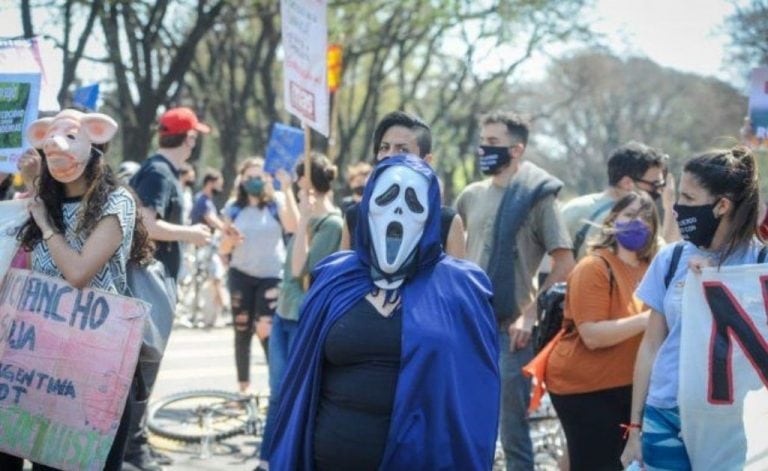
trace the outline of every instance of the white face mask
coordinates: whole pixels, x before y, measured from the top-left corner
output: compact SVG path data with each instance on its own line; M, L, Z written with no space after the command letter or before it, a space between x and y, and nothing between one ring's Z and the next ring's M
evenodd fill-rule
M385 274L395 274L411 257L418 245L424 231L425 223L429 213L428 197L429 183L427 178L409 167L399 165L387 168L377 180L370 199L368 221L374 253L380 270ZM384 289L393 289L399 287L403 281L401 277L397 281L375 280L374 284Z

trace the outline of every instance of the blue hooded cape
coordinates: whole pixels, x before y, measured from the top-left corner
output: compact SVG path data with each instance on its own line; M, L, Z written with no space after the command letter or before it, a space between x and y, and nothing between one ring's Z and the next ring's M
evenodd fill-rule
M406 165L429 178L429 213L419 246L415 268L400 288L403 312L401 362L387 442L379 470L490 470L493 462L499 415L500 387L496 325L492 308L490 280L476 265L444 255L440 243L440 191L433 170L419 158L412 156L396 156L379 163L368 180L360 207L360 221L356 229L356 250L337 253L326 258L313 273L314 280L301 308L300 323L281 389L281 397L269 456L270 470L314 470L313 433L319 400L325 339L334 322L375 288L370 273L371 256L368 217L369 202L376 181L383 171L394 165Z

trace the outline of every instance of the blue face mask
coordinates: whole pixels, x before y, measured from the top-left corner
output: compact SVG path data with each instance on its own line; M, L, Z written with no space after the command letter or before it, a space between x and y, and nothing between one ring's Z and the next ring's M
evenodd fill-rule
M261 196L264 190L265 183L262 178L257 177L246 180L242 185L244 190L251 196L257 197Z
M616 239L619 244L627 250L635 252L641 249L646 245L651 234L651 229L646 223L639 219L634 219L629 221L615 221L614 226Z

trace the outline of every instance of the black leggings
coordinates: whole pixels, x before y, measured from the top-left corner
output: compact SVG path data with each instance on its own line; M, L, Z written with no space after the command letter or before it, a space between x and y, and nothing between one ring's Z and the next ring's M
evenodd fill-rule
M116 434L104 466L104 471L121 471L123 462L123 455L128 436L128 427L131 415L131 410L132 400L136 393L137 386L135 379L131 385L125 407L120 420ZM12 455L0 452L0 471L22 471L24 459ZM41 464L33 463L32 467L33 471L57 471L57 469Z
M278 286L280 282L280 278L258 278L250 276L231 267L228 276L228 286L230 291L233 319L233 324L235 331L235 356L238 380L240 382L249 382L251 350L251 340L254 334L256 321L263 316L274 316L275 307L270 307L270 303L276 303L277 299L266 299L265 292ZM263 339L261 342L266 356L268 350L267 339ZM246 315L245 320L240 316Z
M586 393L561 395L549 393L566 435L571 471L614 471L623 469L620 459L625 443L623 437L624 431L619 425L629 422L630 417L632 385Z

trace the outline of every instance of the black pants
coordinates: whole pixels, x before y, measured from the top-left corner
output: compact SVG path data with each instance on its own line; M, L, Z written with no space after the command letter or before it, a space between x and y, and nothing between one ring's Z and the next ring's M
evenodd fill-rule
M131 414L132 400L135 396L137 388L135 379L130 387L127 400L110 450L105 463L104 471L120 471L123 463L123 456L128 436L128 430ZM24 459L4 453L0 453L0 471L22 471ZM57 469L40 464L33 463L32 471L57 471Z
M233 319L233 324L235 331L235 356L238 380L240 382L248 382L250 374L251 342L255 331L255 324L261 316L274 316L275 307L270 307L270 303L276 303L276 299L267 299L264 294L269 290L278 286L280 282L280 278L258 278L250 276L234 268L230 268L228 275L228 286L230 291ZM268 350L267 339L263 339L261 342L266 356Z
M581 394L558 395L550 392L551 399L562 425L567 440L571 471L614 471L623 469L620 459L625 443L623 437L624 431L619 424L628 423L630 419L632 386L625 386Z
M141 387L141 394L134 395L131 402L131 414L127 434L127 442L125 448L125 459L129 461L142 452L144 447L148 446L148 436L145 424L146 419L145 416L149 398L160 368L160 362L140 362L137 365L137 369L140 369L142 382Z

